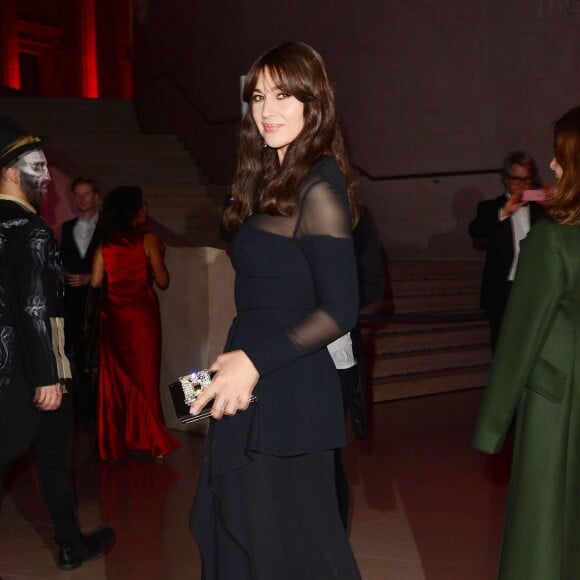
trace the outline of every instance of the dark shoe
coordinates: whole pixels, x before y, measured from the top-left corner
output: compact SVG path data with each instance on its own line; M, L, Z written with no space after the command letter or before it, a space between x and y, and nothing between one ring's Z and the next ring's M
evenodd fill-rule
M60 547L58 557L58 568L67 571L78 568L84 561L93 559L106 553L112 546L115 540L115 532L111 527L106 526L86 535L82 535L82 544L78 546L62 545Z

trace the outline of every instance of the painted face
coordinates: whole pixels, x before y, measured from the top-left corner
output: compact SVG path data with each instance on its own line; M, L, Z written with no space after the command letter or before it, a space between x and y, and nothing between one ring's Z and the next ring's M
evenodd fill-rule
M267 146L277 150L279 160L281 164L287 149L304 128L304 104L293 96L285 92L275 85L267 69L265 69L259 76L252 98L251 105L252 116L260 134L265 141Z
M550 168L554 173L557 179L559 179L562 177L563 171L562 167L559 164L555 158L552 158L552 159L549 166Z
M38 208L46 193L48 184L51 180L47 164L46 158L42 150L33 150L20 157L14 166L20 171L20 185L29 202L33 207Z
M89 183L78 183L73 190L73 196L79 215L88 214L92 215L96 212L99 199L99 195Z
M522 165L514 164L510 168L508 174L504 179L507 192L511 195L513 195L531 187L533 182L533 178L528 168Z

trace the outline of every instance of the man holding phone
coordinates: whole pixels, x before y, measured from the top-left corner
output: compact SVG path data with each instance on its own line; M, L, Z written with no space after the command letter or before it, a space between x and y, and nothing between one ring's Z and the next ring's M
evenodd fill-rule
M476 216L469 225L469 233L472 238L486 240L487 250L482 279L480 304L490 323L490 341L492 352L494 351L510 289L516 273L520 244L541 213L541 206L533 201L528 201L529 194L524 195L524 191L535 190L542 186L534 159L525 151L516 151L507 155L502 166L501 175L505 191L497 198L478 203Z

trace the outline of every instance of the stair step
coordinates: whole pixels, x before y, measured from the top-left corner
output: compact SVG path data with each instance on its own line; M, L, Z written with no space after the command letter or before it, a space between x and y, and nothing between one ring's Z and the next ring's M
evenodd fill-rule
M156 191L154 188L150 188L146 191L144 186L142 184L142 180L138 181L134 179L131 180L123 178L128 176L120 176L109 175L105 176L98 176L98 181L101 186L101 191L105 193L105 194L113 188L122 185L137 185L142 188L144 197L148 204L155 204L154 198L159 194L159 190ZM177 184L181 187L192 188L197 185L199 185L199 182L182 180ZM192 194L192 198L196 195L202 195L201 193Z
M177 135L141 133L132 101L121 99L51 99L47 98L1 97L0 111L13 119L32 134L47 138L47 155L51 163L71 179L80 174L89 176L99 183L104 194L119 185L137 185L142 187L152 218L160 221L160 230L166 232L165 239L181 244L186 240L215 246L219 245L219 227L221 212L228 188L208 187L198 167ZM58 192L62 197L69 192Z
M163 226L174 232L178 235L190 240L202 239L219 240L220 226L218 219L211 223L206 220L202 222L191 220L175 218L162 220L154 216Z
M489 344L489 327L479 307L479 293L482 265L479 261L417 261L397 261L389 263L387 271L391 294L375 305L374 312L365 312L361 317L363 339L371 374L374 402L462 389L483 387L487 380L491 359Z
M148 204L150 213L153 213L161 219L192 219L199 220L199 224L205 221L221 221L222 209L205 202L203 204L196 205L195 203L185 206L184 204L169 206Z
M432 311L397 313L388 311L366 314L362 314L363 320L371 325L375 324L375 328L397 331L402 330L417 329L425 327L437 328L447 324L480 322L486 320L482 311L479 308L475 309L452 309Z
M140 151L134 146L129 157L126 153L127 149L119 148L111 148L99 151L95 148L77 147L62 145L59 142L58 147L65 148L69 151L74 153L75 159L92 163L97 158L103 163L115 166L122 164L123 166L130 165L140 166L143 171L144 165L165 167L169 172L172 166L185 166L190 167L195 164L188 152L177 147L166 148L162 151L152 148L144 148Z
M474 310L478 308L480 299L479 292L465 292L453 294L433 294L413 296L393 296L393 301L395 313L407 313L414 312L418 313L431 311L431 312L452 310Z
M226 196L228 192L228 186L218 186L211 184L198 183L188 184L183 184L167 182L157 182L149 181L141 185L144 191L150 191L157 194L161 192L163 196L170 195L178 196L183 195L194 197L203 197L211 199L209 200L219 199L218 207L222 207Z
M158 221L171 229L170 225L179 229L175 231L185 231L189 227L193 227L198 230L210 231L217 227L219 228L220 221L219 216L203 214L204 215L193 213L181 215L162 214L156 213L152 216Z
M372 374L373 378L385 377L408 374L410 372L422 372L451 369L469 366L490 364L491 360L491 353L487 343L473 345L450 348L433 349L416 352L393 353L393 354L375 356Z
M197 194L185 193L181 195L172 194L168 195L159 190L155 193L151 192L143 193L151 212L153 208L164 209L196 209L203 212L207 209L216 207L210 198L201 194Z
M78 132L71 132L65 127L53 137L53 141L59 145L82 147L83 149L99 151L104 147L126 149L128 147L134 147L139 150L158 147L163 148L171 148L182 149L182 144L178 136L174 134L155 133L151 134L119 132L110 131L106 134L97 134L93 135L90 141L79 143Z
M368 329L378 333L400 332L414 330L422 330L442 328L446 326L458 324L472 324L486 322L483 312L479 309L454 309L434 311L394 313L387 302L383 302L376 311L362 313L359 318L364 329Z
M413 330L382 332L378 333L375 338L375 354L380 355L392 353L414 352L437 348L447 348L477 344L486 344L489 340L489 327L486 321L468 324L464 324L431 328L420 328Z
M64 98L0 97L0 105L3 115L10 116L29 132L41 136L55 136L67 131L63 128L72 127L77 127L77 134L88 133L97 134L111 132L110 127L114 126L117 132L140 132L132 101L121 99L68 99Z
M389 277L391 281L398 280L445 278L459 279L467 277L480 278L483 265L482 261L431 261L409 260L407 261L390 261L388 265Z
M480 277L466 277L462 278L402 279L391 281L391 293L396 296L411 295L444 294L451 294L457 292L479 292L480 286Z
M188 152L176 138L169 142L164 139L155 140L150 137L145 142L139 138L139 134L126 137L122 140L113 135L107 134L98 139L94 139L92 133L89 141L79 140L79 134L52 136L50 145L75 151L77 154L90 157L114 157L118 163L120 156L123 161L133 159L139 159L145 156L150 157L155 155L162 159L174 157L181 159L188 159L193 162Z
M171 178L173 182L182 185L189 185L198 184L200 178L195 167L180 171L170 172L160 169L148 169L145 171L136 167L133 170L108 166L96 165L85 163L84 166L88 174L97 176L99 183L109 184L113 187L120 185L139 185L145 180L160 181L165 174L172 173Z
M374 379L372 383L373 401L375 403L397 399L453 391L485 387L487 383L489 372L489 365L478 365L472 367L468 367L443 371L416 373L398 377Z
M124 161L90 157L84 161L79 155L77 158L104 175L111 175L114 170L115 175L124 174L136 174L140 175L140 181L146 179L150 182L163 180L161 178L164 174L166 179L170 178L172 183L181 183L182 176L191 177L197 177L199 173L197 168L193 162L186 162L177 159L166 163L162 162L150 164L145 164L139 159L133 159Z

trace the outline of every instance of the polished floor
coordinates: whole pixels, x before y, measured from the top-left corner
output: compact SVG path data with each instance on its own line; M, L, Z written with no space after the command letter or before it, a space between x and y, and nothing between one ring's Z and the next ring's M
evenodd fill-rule
M352 486L353 505L350 537L364 580L493 580L495 576L509 470L510 448L491 458L470 449L469 443L482 393L480 389L378 404L374 406L372 436L366 442L351 440L343 456ZM85 564L70 573L59 572L54 565L55 552L48 517L39 496L36 475L26 458L14 465L2 501L0 516L0 576L1 580L62 578L124 580L199 579L199 555L187 527L188 514L198 473L204 437L178 431L181 447L162 465L141 457L118 463L101 463L95 457L93 427L84 426L77 428L73 451L80 521L87 531L105 521L115 526L118 536L114 549L105 557Z

